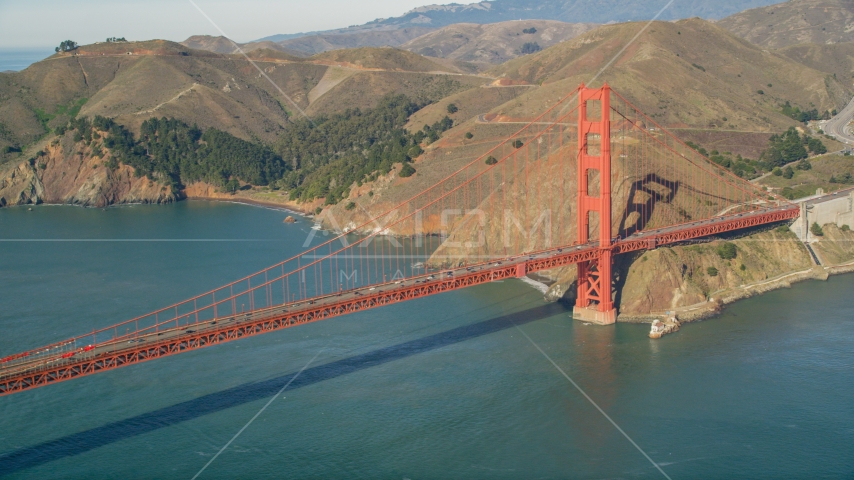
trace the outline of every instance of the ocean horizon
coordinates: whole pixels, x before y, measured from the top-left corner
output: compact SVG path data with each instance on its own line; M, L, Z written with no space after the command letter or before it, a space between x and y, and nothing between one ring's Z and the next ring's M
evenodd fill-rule
M48 57L55 52L49 48L30 48L10 49L0 48L0 72L9 71L20 71L26 68L32 64Z

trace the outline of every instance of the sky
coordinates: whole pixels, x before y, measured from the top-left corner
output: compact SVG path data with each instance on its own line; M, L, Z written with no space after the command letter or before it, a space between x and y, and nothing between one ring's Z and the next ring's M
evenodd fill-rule
M69 39L81 44L89 44L110 37L124 37L130 40L164 39L181 42L193 34L219 35L219 31L187 0L78 0L73 2L53 0L0 0L0 49L54 48L63 40ZM430 3L445 3L426 0L249 0L232 1L212 0L192 0L230 37L237 42L245 42L276 34L332 29L362 24L375 19L398 16L413 8Z

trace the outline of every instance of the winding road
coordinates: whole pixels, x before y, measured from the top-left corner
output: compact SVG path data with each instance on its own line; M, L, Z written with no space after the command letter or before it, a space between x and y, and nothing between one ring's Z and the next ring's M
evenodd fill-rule
M854 99L844 108L844 109L831 119L821 123L823 131L835 138L839 141L848 145L854 145L854 134L848 124L854 119Z

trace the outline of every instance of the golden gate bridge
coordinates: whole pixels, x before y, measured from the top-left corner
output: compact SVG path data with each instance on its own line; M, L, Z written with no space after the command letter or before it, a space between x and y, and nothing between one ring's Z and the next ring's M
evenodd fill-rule
M0 395L5 395L238 339L504 279L524 277L530 273L576 265L578 282L574 318L601 324L616 322L612 266L614 256L793 219L799 215L798 207L738 177L704 157L659 126L606 84L600 88L579 87L506 139L429 188L314 247L259 272L187 300L93 332L0 358ZM528 234L506 212L524 212L533 208L546 213L558 212L557 221L535 212L541 231Z

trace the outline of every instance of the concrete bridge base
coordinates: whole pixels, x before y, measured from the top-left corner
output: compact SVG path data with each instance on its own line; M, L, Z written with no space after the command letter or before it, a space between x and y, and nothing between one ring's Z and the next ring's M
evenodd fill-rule
M617 310L613 309L605 312L601 312L594 308L585 308L576 306L573 310L573 319L599 325L611 325L616 323L617 314Z

